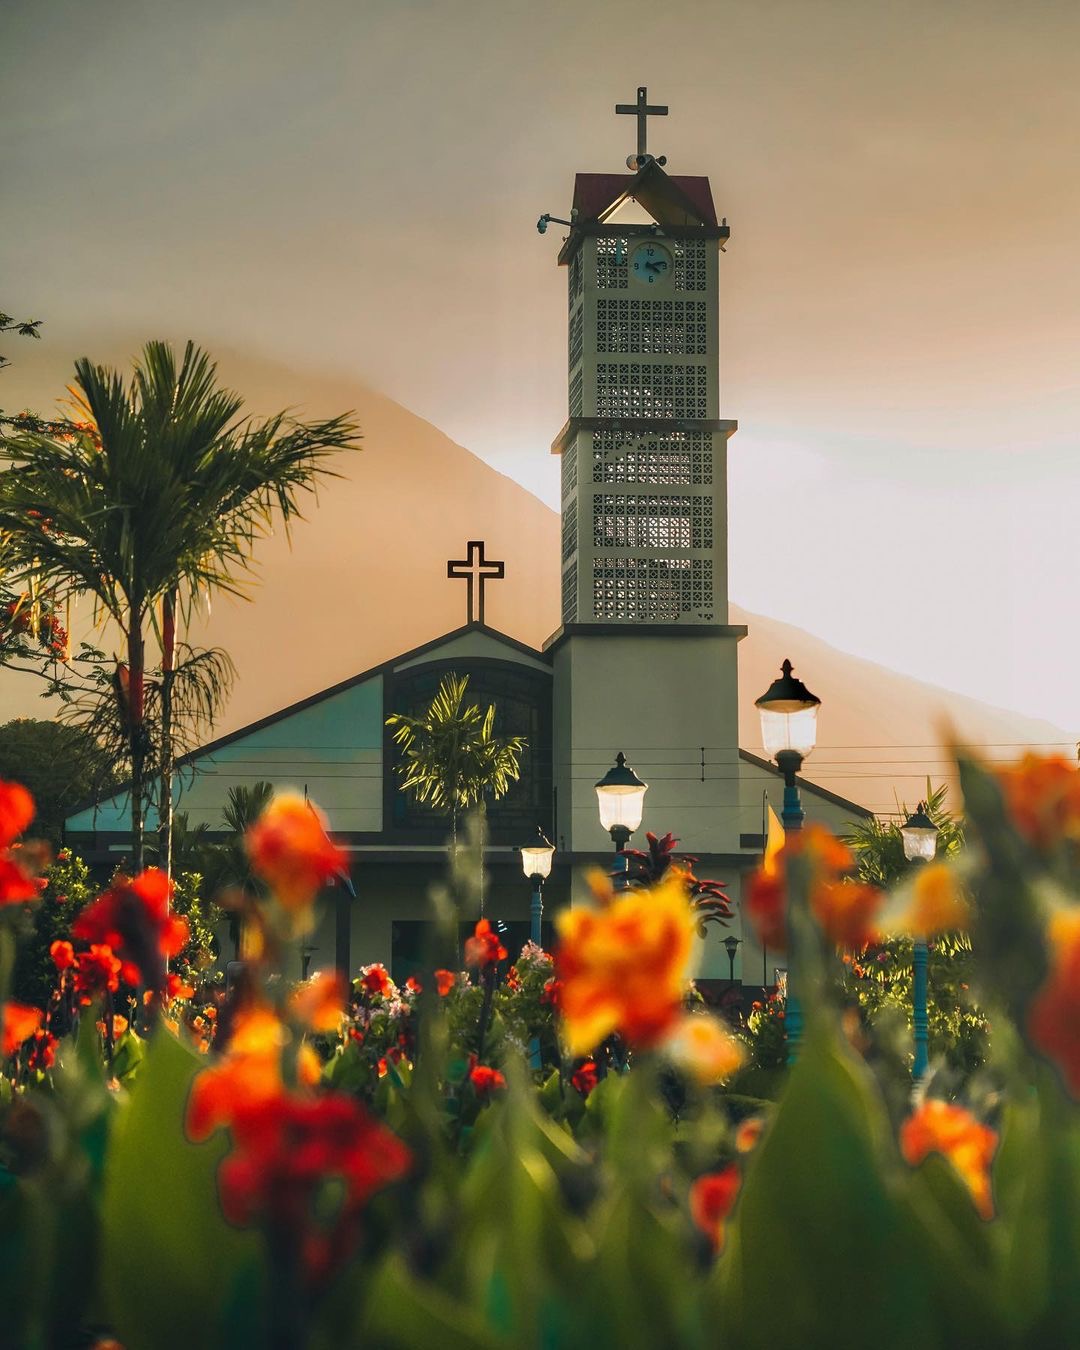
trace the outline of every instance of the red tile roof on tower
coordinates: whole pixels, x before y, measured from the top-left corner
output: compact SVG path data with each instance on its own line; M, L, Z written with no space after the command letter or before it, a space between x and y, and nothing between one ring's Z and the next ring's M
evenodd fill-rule
M580 173L576 175L573 207L577 211L576 222L581 224L598 218L625 197L633 197L651 210L657 197L663 197L667 214L685 212L688 218L681 221L669 218L661 223L674 224L700 224L715 227L718 223L709 182L705 177L669 176L653 162L637 174L606 174Z

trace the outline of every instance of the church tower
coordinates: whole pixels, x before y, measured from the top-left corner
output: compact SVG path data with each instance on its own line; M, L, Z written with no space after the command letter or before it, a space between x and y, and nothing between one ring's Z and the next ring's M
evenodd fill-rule
M593 785L620 749L649 786L643 828L676 832L689 852L716 855L738 849L737 642L746 630L728 626L726 444L738 424L720 417L719 350L719 265L729 226L717 217L707 177L672 176L646 149L647 120L668 110L650 105L642 87L634 104L615 108L638 118L637 152L627 158L628 173L578 173L568 232L558 257L568 279L568 420L551 448L562 457L562 627L549 644L555 670L555 774L558 847L594 855L601 840Z

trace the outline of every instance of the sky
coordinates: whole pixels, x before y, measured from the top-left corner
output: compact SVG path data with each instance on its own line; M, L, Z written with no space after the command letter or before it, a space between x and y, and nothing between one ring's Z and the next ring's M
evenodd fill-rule
M842 649L995 704L1080 730L1077 665L1080 349L1080 80L1080 6L928 0L619 0L227 0L1 0L0 34L0 309L45 321L41 344L5 340L0 405L12 409L65 383L74 357L159 335L261 354L298 371L347 372L392 397L557 507L558 463L547 450L566 417L565 276L556 266L559 232L535 233L540 213L567 214L575 171L619 171L633 144L633 122L612 112L642 84L672 111L651 131L650 150L668 155L670 173L706 174L733 234L722 266L722 414L741 424L730 448L731 597L745 607L801 626Z

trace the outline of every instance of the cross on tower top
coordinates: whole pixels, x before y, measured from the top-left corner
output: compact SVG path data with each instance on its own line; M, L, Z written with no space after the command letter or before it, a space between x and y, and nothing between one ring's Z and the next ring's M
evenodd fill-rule
M489 560L484 557L485 541L467 541L467 559L447 561L447 577L467 580L467 598L468 622L484 622L484 586L489 579L503 579L505 574L505 562Z
M615 110L617 114L634 115L637 119L637 154L627 158L627 166L633 170L641 170L653 157L647 153L647 116L668 116L668 105L649 105L647 101L647 87L638 87L636 104L617 104ZM656 161L662 165L666 162L666 157L661 157Z

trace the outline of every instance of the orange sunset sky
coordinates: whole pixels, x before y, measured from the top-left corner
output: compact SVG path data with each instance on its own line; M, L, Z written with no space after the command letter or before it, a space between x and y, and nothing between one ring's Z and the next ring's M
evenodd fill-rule
M1080 173L1080 5L866 0L546 0L184 0L1 0L0 14L0 310L45 321L42 343L6 340L0 407L50 409L79 354L114 360L157 335L268 358L287 371L349 375L396 400L557 506L557 463L546 451L566 412L564 275L557 270L558 226L541 239L533 228L539 213L567 214L574 171L620 171L634 128L612 110L642 83L672 114L654 124L649 143L675 173L707 174L733 233L722 271L723 414L741 422L730 451L731 598L884 665L1069 728L1080 727L1077 519L1080 515ZM276 404L298 398L284 378Z

